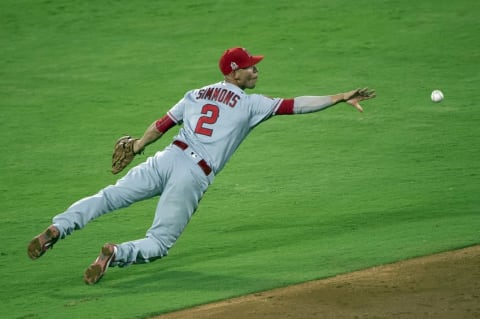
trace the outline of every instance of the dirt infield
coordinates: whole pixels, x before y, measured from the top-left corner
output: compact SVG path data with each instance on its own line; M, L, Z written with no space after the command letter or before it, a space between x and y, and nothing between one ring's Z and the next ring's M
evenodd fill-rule
M445 319L460 318L464 319L480 318L480 246L474 246L469 248L405 261L338 276L327 279L251 295L180 311L156 317L155 319L202 319L206 318L213 319L270 319L287 318L291 319L336 318L364 319L369 318L426 318Z

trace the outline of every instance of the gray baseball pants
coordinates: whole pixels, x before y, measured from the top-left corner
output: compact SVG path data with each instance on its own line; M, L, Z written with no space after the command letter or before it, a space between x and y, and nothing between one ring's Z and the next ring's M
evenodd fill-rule
M134 263L145 263L165 256L181 234L196 210L201 199L214 178L214 173L206 176L204 172L196 163L196 159L172 144L162 151L149 158L144 162L134 167L114 185L107 186L96 194L77 201L64 212L53 218L53 223L59 230L62 238L76 230L85 227L88 222L105 214L121 208L127 207L136 202L151 198L155 196L160 196L152 225L147 232L145 238L126 242L117 245L117 253L111 265L125 266Z

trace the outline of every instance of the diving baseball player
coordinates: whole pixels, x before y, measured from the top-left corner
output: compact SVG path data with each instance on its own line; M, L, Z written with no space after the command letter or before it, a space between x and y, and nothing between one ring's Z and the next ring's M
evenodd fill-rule
M150 125L140 139L125 137L117 141L112 159L112 172L116 174L124 169L138 153L150 144L158 140L163 134L176 125L183 125L171 144L131 170L114 185L107 186L94 195L75 202L64 212L54 217L52 225L31 240L26 251L31 259L39 258L60 239L64 238L75 230L84 228L88 222L107 213L155 196L160 196L153 221L144 238L117 244L108 243L103 246L98 257L84 272L84 281L88 284L95 284L102 278L109 266L122 266L149 262L165 256L181 234L196 210L200 200L211 183L253 128L276 115L288 115L321 111L340 102L345 102L363 112L359 102L375 97L375 92L365 88L328 96L301 96L293 98L272 98L257 94L247 94L245 90L254 88L258 78L257 64L264 58L260 55L253 56L244 48L237 47L225 50L218 63L224 77L223 81L190 91L161 118Z

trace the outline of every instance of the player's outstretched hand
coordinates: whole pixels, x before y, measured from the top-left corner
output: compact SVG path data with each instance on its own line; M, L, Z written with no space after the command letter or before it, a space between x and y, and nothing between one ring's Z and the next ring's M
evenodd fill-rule
M345 102L351 105L356 108L359 112L363 112L363 108L362 107L359 103L361 101L369 99L376 97L375 91L374 90L370 90L367 88L361 88L363 89L358 89L348 92L344 94L344 98Z

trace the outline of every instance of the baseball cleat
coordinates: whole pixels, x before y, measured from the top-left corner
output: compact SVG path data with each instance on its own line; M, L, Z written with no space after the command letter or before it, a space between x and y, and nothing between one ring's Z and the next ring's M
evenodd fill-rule
M107 270L110 264L114 259L117 249L115 245L107 243L102 247L100 255L96 259L86 270L84 274L84 280L86 284L92 285L98 282L103 276Z
M34 260L42 256L48 249L53 248L53 246L58 240L60 236L60 232L55 226L51 225L43 232L31 240L28 246L27 251L29 257Z

